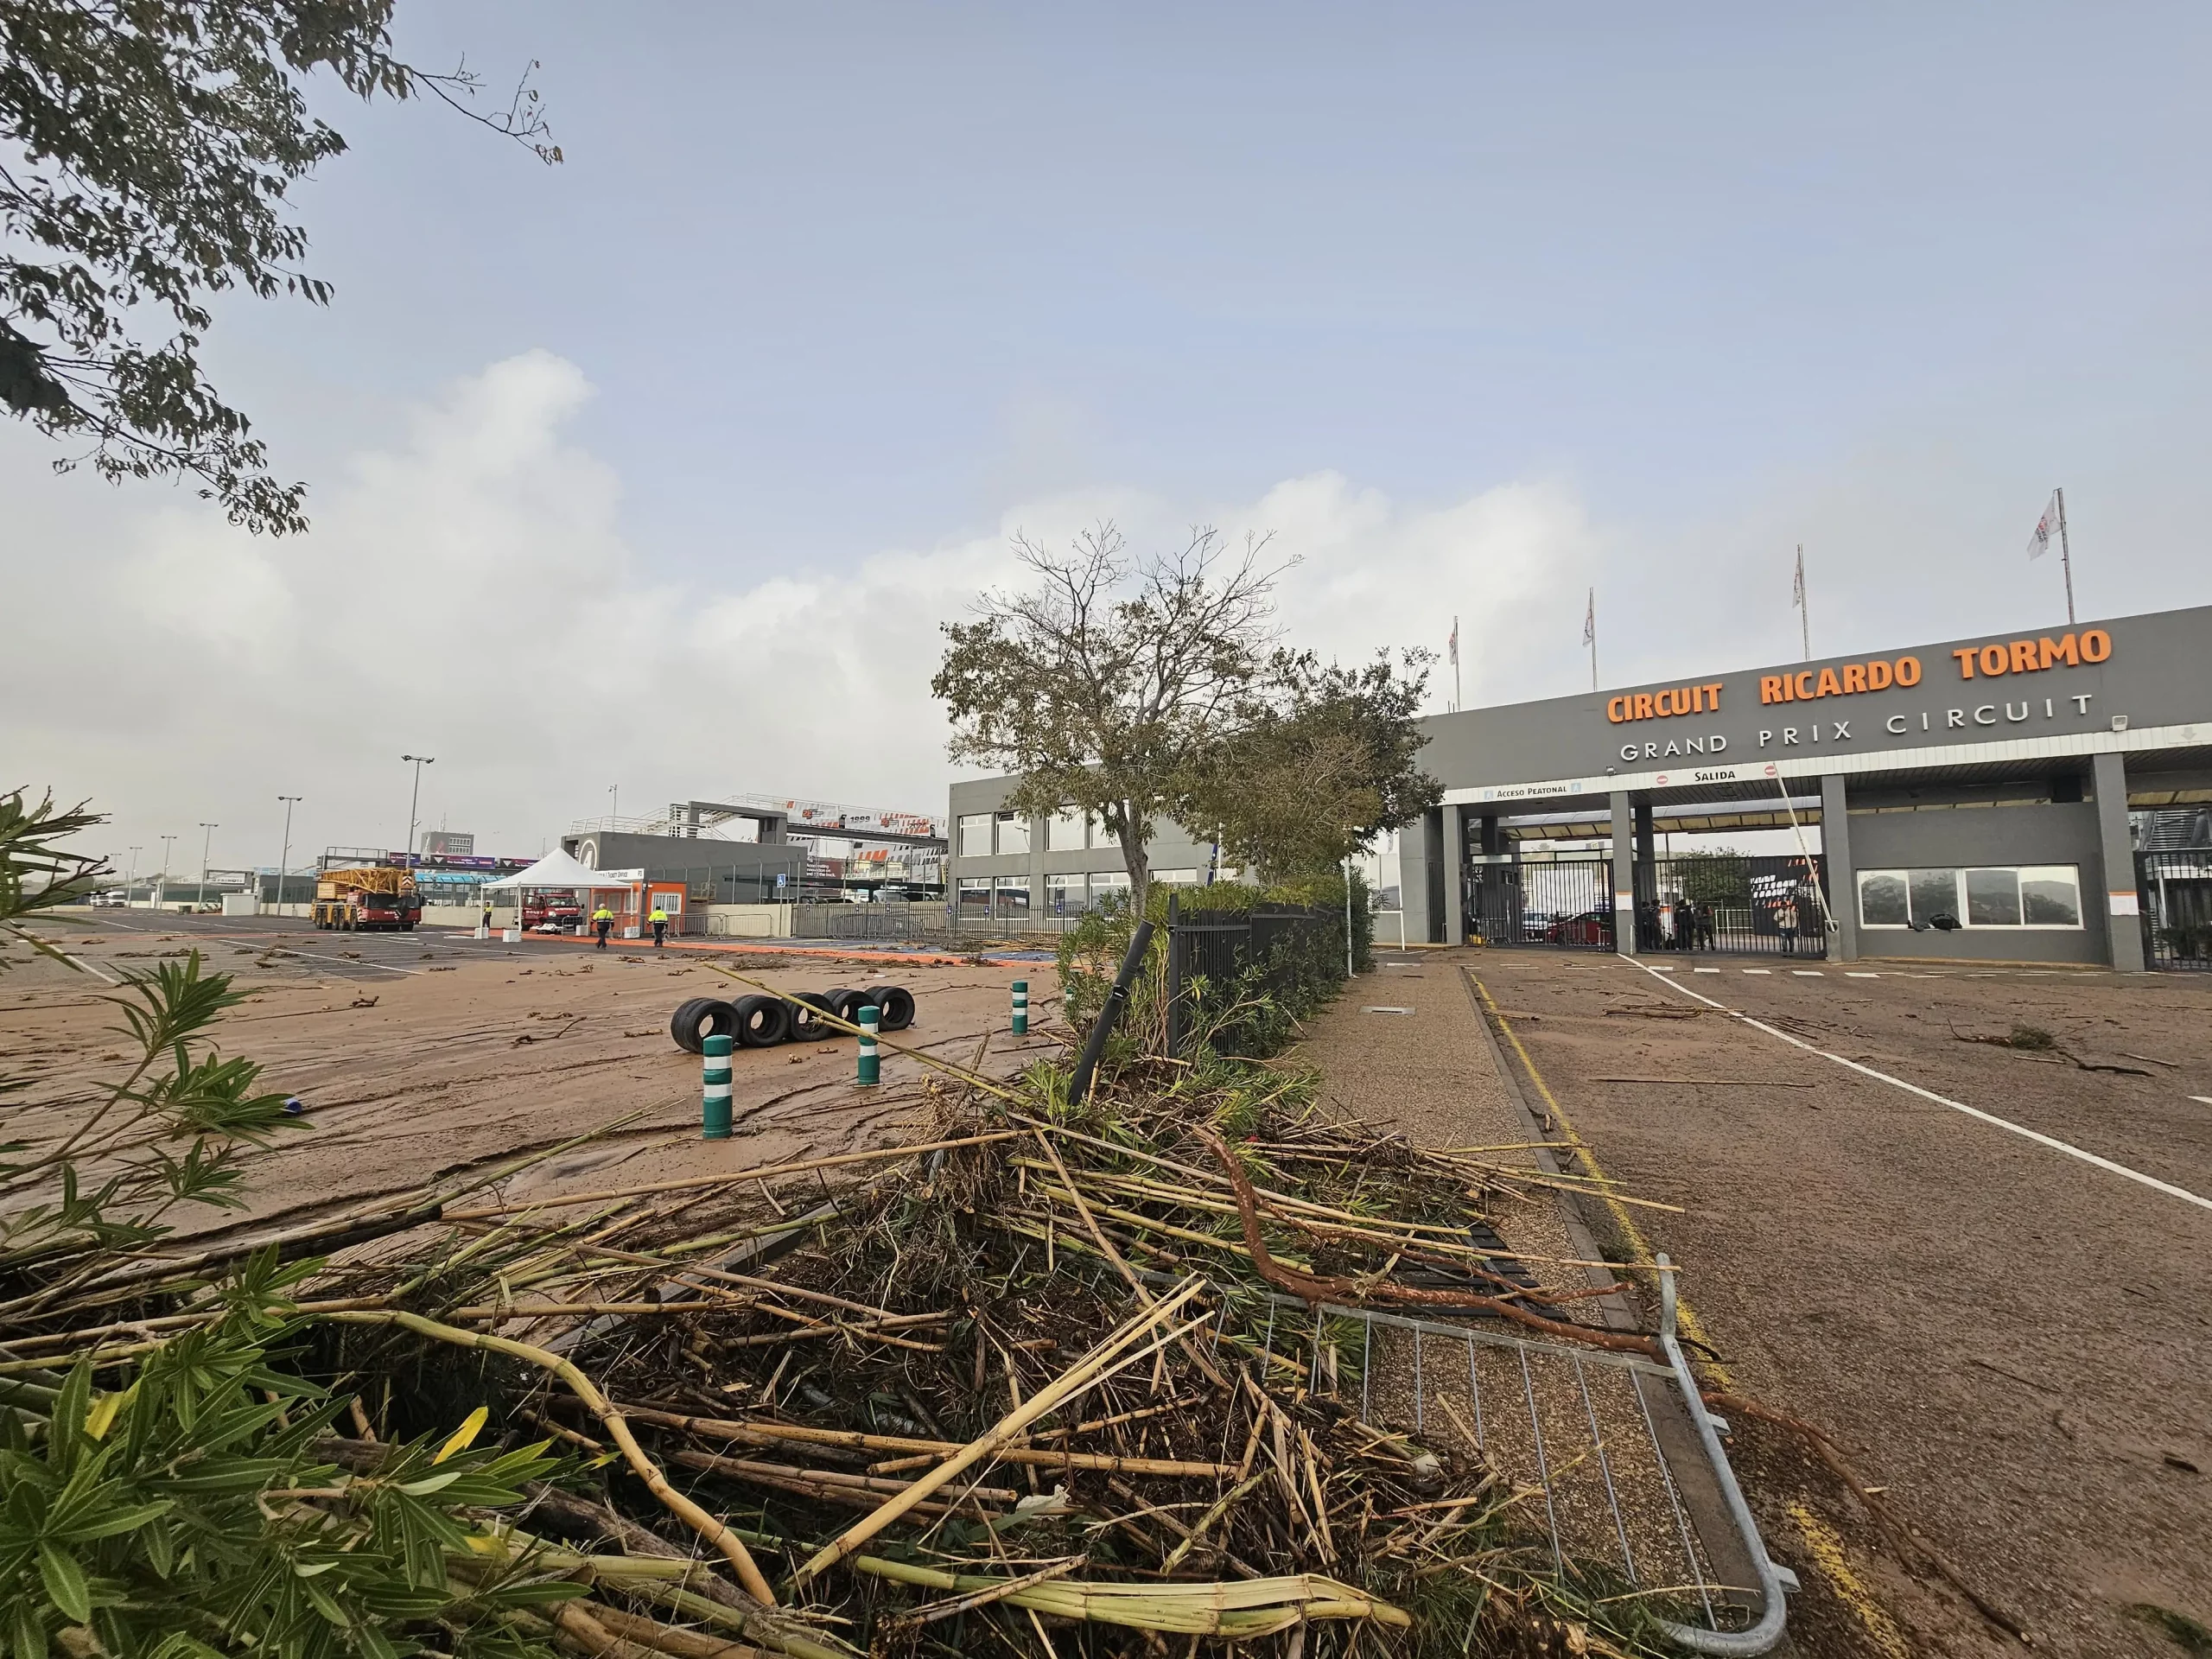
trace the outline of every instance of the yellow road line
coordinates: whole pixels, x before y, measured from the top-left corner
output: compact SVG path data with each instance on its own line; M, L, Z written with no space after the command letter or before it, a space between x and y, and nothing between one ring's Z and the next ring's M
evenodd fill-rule
M1787 1511L1801 1534L1814 1563L1843 1604L1857 1617L1877 1650L1886 1659L1912 1659L1911 1649L1899 1627L1874 1599L1872 1592L1847 1562L1840 1535L1801 1502L1791 1502Z
M1517 1035L1478 976L1465 969L1485 1008L1505 1035L1521 1065L1592 1175L1600 1183L1611 1180L1554 1096ZM1725 1366L1709 1357L1713 1351L1700 1322L1686 1300L1677 1296L1677 1319L1680 1330L1706 1351L1705 1369L1724 1389L1734 1386ZM1629 1245L1644 1266L1655 1265L1655 1254L1626 1207L1599 1186L1593 1194L1603 1199Z

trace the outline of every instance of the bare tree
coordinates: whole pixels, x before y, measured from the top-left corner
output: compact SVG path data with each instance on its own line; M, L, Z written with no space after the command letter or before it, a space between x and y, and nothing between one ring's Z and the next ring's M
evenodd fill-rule
M1116 524L1104 521L1058 555L1018 534L1014 549L1039 584L1027 594L985 594L972 621L944 625L950 644L931 690L948 705L957 730L950 755L1021 774L1009 806L1040 817L1072 806L1094 814L1118 842L1140 912L1151 883L1147 846L1157 821L1188 796L1191 780L1211 771L1222 745L1265 712L1268 670L1277 658L1272 587L1282 567L1265 563L1268 537L1250 537L1233 553L1212 527L1195 528L1179 552L1134 562Z

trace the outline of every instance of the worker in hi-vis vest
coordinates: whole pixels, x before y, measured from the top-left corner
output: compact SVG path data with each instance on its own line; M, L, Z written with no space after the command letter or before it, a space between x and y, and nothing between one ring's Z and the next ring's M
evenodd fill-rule
M657 904L651 912L649 918L652 931L654 948L658 949L662 947L669 919L665 910Z
M596 950L603 950L607 949L614 918L612 912L603 904L594 912L592 919L597 938Z

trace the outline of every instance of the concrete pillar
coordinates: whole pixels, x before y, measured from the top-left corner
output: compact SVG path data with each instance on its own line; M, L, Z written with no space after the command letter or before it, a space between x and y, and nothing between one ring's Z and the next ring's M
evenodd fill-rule
M1496 855L1504 851L1497 814L1483 814L1478 819L1479 830L1478 850L1485 855Z
M2104 897L2099 901L2084 895L2087 902L2101 902L2106 915L2110 965L2118 972L2145 971L2137 879L2128 817L2124 756L2117 753L2098 753L2092 757L2092 784L2098 818L2101 866L2100 886Z
M1624 956L1637 955L1635 918L1636 866L1631 800L1627 791L1614 791L1611 797L1611 842L1613 895L1614 927L1617 952Z
M1046 914L1047 887L1046 877L1046 820L1033 817L1030 821L1030 845L1028 883L1030 890L1030 919L1033 923Z
M1441 813L1432 808L1402 829L1399 843L1400 883L1407 938L1409 941L1435 943L1441 939L1441 918L1432 896L1440 861Z
M1827 775L1821 778L1821 838L1828 902L1839 930L1831 939L1835 959L1847 963L1859 960L1858 912L1855 872L1849 845L1846 779L1840 775Z
M1443 808L1445 944L1463 946L1466 942L1465 876L1467 868L1464 808L1448 804Z
M1636 853L1636 892L1639 925L1657 897L1656 855L1653 805L1649 800L1636 802L1633 813Z

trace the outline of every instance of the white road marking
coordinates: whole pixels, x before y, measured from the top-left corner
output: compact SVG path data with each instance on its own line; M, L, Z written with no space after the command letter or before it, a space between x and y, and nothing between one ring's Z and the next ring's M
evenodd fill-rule
M1717 975L1721 972L1720 969L1711 967L1699 967L1693 969L1695 974L1707 974Z
M1845 976L1866 979L1872 979L1878 978L1881 976L1876 972L1846 970Z
M1791 1046L1827 1059L1848 1070L1898 1088L1910 1094L2005 1130L2027 1140L2211 1212L2212 1200L2058 1139L1947 1097L1866 1065L1831 1052L1682 986L1677 988L1708 1006ZM2211 1104L2212 1098L2192 1096Z
M1677 971L1676 968L1671 965L1650 967L1648 970L1656 973L1673 973Z
M1740 970L1746 974L1752 975L1768 975L1771 973L1770 969L1749 968Z
M2190 1096L2190 1099L2197 1103L2212 1105L2212 1096Z
M288 946L279 946L284 954L326 961L349 967L371 967L404 975L419 974L424 970L399 968L364 959L330 956L301 950Z
M1794 969L1789 971L1796 976L1824 976L1822 970Z

